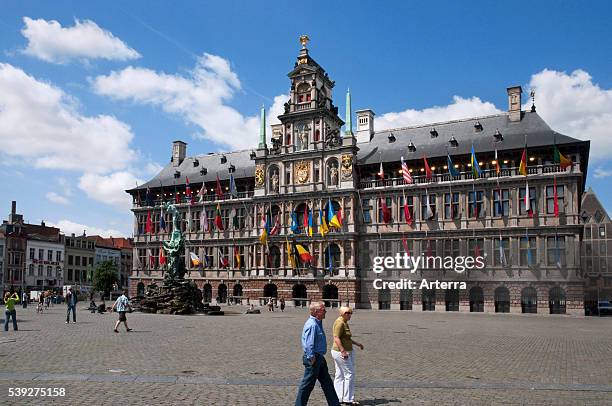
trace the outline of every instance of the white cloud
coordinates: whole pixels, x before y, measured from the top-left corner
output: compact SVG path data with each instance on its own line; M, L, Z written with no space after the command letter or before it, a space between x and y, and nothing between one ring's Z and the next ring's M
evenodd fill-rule
M143 184L144 181L136 178L133 174L127 171L120 171L107 175L102 175L91 173L86 173L79 179L79 188L85 192L89 198L111 205L121 210L129 210L132 205L132 200L129 194L125 193L125 190L133 188L138 184Z
M144 172L146 175L153 176L157 175L163 168L164 167L155 162L150 162L145 165Z
M45 196L48 200L54 203L65 205L71 204L70 203L67 198L58 194L55 192L47 192Z
M590 157L596 161L609 158L612 153L612 145L609 141L610 133L612 126L612 89L603 89L593 82L591 76L583 70L577 69L570 74L546 69L533 75L528 86L536 91L536 100L537 111L548 124L557 132L580 139L591 140ZM524 106L531 106L530 102Z
M68 196L72 196L72 187L70 183L66 178L62 177L58 177L57 180L58 184L59 184L63 191L64 195Z
M197 126L202 132L197 136L237 149L255 147L258 141L259 115L245 116L226 104L241 87L238 77L231 69L228 61L218 56L205 53L197 62L196 66L188 76L173 75L136 67L129 67L119 71L113 71L109 75L96 77L92 84L95 92L120 100L130 100L136 103L156 106L168 113L180 115L187 123Z
M62 219L56 223L46 222L48 226L55 227L59 228L65 235L70 235L73 233L76 235L82 235L85 229L86 235L99 235L106 238L111 237L125 237L124 233L121 232L115 229L105 229L87 225L76 223L70 220Z
M48 21L41 19L32 19L25 16L23 20L25 25L21 32L28 39L28 44L23 53L30 55L52 63L65 63L73 59L88 60L97 58L111 60L129 60L139 58L140 54L108 31L101 28L94 22L90 20L79 21L75 19L75 25L71 27L62 27L60 23L54 20Z
M455 120L459 119L496 114L501 113L491 102L483 102L479 97L464 98L457 96L453 96L453 102L446 106L436 106L422 110L408 109L401 112L392 112L386 113L376 118L374 122L377 131L382 130L417 125Z
M600 178L604 178L612 176L612 170L608 169L600 168L595 168L594 174L593 176L598 179Z
M129 126L113 117L102 115L93 117L80 114L75 107L75 101L60 89L50 84L37 80L20 69L8 64L0 63L0 142L3 154L14 157L18 157L37 168L65 169L101 173L122 169L136 158L137 154L129 146L133 136Z

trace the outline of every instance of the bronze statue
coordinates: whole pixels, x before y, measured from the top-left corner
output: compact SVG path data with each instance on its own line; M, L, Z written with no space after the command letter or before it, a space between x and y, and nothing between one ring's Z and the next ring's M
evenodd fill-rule
M180 257L184 250L184 240L179 223L180 219L180 214L175 205L168 202L164 203L166 212L173 214L172 215L172 219L173 229L170 240L163 242L163 247L168 259L168 270L165 276L167 280L184 279L185 269L184 264L181 260Z

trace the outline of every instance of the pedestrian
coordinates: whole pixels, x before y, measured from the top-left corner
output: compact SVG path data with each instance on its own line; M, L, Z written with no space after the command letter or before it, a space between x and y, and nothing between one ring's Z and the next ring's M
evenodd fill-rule
M284 312L285 306L285 302L284 298L281 298L280 301L280 306L281 312Z
M18 331L16 316L15 303L19 301L19 295L15 292L11 293L6 291L4 298L4 303L6 307L5 310L5 317L4 330L8 331L9 324L9 320L12 316L13 330Z
M268 304L268 310L272 312L274 311L274 305L272 297L270 297L267 306Z
M331 352L335 365L335 374L334 385L336 393L342 403L353 405L359 405L360 403L354 400L355 374L353 344L363 350L364 346L352 339L352 334L347 322L352 318L353 310L347 306L342 306L339 310L340 315L335 321L333 325L333 347Z
M38 297L38 300L37 313L42 313L44 308L44 294L41 292Z
M328 405L339 406L339 401L334 388L333 383L329 374L327 364L324 356L327 349L326 337L323 328L322 321L325 317L326 310L323 302L312 302L309 308L310 312L310 316L304 324L301 340L304 353L302 361L305 368L304 375L300 384L295 405L298 406L307 405L309 397L318 379L327 401Z
M66 296L67 308L66 324L70 323L69 322L69 318L71 310L72 312L73 318L73 322L76 323L76 310L77 296L76 292L73 292L73 289L70 287L68 292Z
M127 296L129 290L125 289L123 293L115 302L112 307L113 312L115 310L119 313L119 318L116 323L114 329L114 333L119 333L118 328L119 325L122 321L125 325L127 333L133 330L128 327L127 321L126 312L128 308L130 308L129 300Z

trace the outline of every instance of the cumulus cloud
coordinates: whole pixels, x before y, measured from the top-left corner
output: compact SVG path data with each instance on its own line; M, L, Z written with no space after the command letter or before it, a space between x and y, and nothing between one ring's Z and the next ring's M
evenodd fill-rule
M124 191L132 188L139 184L144 184L143 180L137 178L131 173L127 171L119 171L108 175L103 175L92 173L85 173L79 180L79 188L85 192L89 198L111 205L121 210L130 210L132 203L131 196Z
M140 58L140 54L108 31L101 28L94 22L90 20L80 21L76 19L73 27L64 27L56 20L47 21L43 19L32 19L25 16L23 20L25 25L21 32L28 41L27 47L23 51L24 53L51 63L65 63L74 59L86 60L93 59L121 60L122 61Z
M408 109L401 112L391 112L383 114L374 121L376 130L381 130L446 121L461 119L479 116L483 116L501 113L491 102L484 102L478 97L465 98L458 96L453 96L453 102L446 106L437 106L426 108L422 110Z
M570 74L546 69L531 76L529 87L536 90L536 101L537 111L552 128L560 133L580 139L591 140L590 157L596 161L609 158L612 151L612 145L609 141L610 128L612 128L612 89L603 89L595 83L589 73L579 69L574 71ZM530 106L530 102L524 106Z
M124 233L121 232L115 229L106 229L80 224L69 220L63 219L55 223L47 222L47 226L55 227L59 228L65 235L70 235L73 233L76 235L82 235L84 231L88 235L99 235L106 238L111 237L125 237Z
M10 64L0 63L0 132L1 154L19 158L38 168L63 169L101 173L122 169L138 155L129 146L133 135L128 125L108 115L86 116L77 112L75 100L55 86L36 79Z
M201 132L198 137L237 149L251 148L258 143L259 115L245 116L226 104L241 87L238 77L231 69L229 62L221 57L205 53L198 61L194 69L186 76L158 72L148 69L130 66L120 71L113 71L109 75L96 77L92 82L93 90L99 94L108 96L118 100L125 100L157 107L168 113L179 115L188 123L197 126ZM274 108L278 111L278 106Z
M595 168L593 177L598 179L603 178L604 178L612 176L612 170L608 169L600 168Z
M69 203L68 199L65 197L60 195L55 192L47 192L45 196L48 200L54 203L65 205L68 205Z

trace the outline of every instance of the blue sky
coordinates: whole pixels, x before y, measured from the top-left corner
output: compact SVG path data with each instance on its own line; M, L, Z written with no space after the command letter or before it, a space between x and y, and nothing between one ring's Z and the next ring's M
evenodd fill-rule
M89 234L130 235L133 227L128 196L121 191L151 177L169 160L171 141L181 139L188 143L188 154L247 148L257 143L259 107L265 105L270 117L278 114L289 90L288 76L299 50L298 35L310 35L309 51L336 82L334 100L343 112L345 88L351 87L353 109L370 108L376 112L376 130L493 113L507 108L505 88L519 83L526 92L535 87L538 112L557 132L592 141L588 185L593 187L608 210L612 209L612 191L607 186L612 175L612 143L608 142L612 123L612 26L609 22L612 7L609 2L358 2L312 2L302 5L284 2L196 2L134 1L130 2L2 1L0 18L0 214L5 219L12 200L18 200L18 209L29 222L45 221L60 226L65 233L87 230Z

